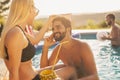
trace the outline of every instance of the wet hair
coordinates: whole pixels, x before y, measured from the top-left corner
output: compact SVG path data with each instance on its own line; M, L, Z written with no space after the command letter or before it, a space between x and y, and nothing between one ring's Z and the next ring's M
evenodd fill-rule
M71 32L71 21L65 18L65 17L58 16L54 18L52 22L53 23L56 21L60 21L65 27L66 28L70 28L70 34Z
M109 14L105 17L109 17L111 19L115 20L115 15L113 14Z

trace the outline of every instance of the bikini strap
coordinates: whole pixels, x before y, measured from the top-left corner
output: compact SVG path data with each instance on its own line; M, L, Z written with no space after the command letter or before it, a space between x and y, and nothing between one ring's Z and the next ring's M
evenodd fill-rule
M19 27L23 32L25 34L24 30L20 27L22 26L16 25L16 27Z
M21 27L22 26L16 25L18 27L22 30L28 41L30 41L26 35L24 31Z

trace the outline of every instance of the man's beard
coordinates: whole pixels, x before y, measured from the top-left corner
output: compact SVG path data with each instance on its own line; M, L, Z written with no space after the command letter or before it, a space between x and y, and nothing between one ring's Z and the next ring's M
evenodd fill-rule
M59 41L63 40L66 34L66 32L61 32L63 33L59 32L57 32L53 34L55 41Z
M108 24L107 25L111 26L112 22L110 21L106 23Z

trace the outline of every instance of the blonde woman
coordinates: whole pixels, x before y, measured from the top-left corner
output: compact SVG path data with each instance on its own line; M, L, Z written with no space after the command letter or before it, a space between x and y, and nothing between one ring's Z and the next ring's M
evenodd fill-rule
M2 33L0 45L0 55L5 61L5 62L10 74L9 75L9 80L40 80L38 73L33 70L31 60L35 54L35 49L33 45L38 43L43 37L44 34L48 28L48 27L50 20L48 20L48 24L45 25L39 32L35 34L35 36L27 34L26 34L25 30L26 26L32 26L32 25L34 18L38 13L38 11L34 6L33 0L12 0L12 1L10 9L9 15L4 28Z
M35 33L31 33L31 31L28 26L32 26L32 25L34 18L38 13L38 11L34 6L33 0L12 0L12 1L9 14L5 27L4 26L3 30L0 43L0 58L1 56L4 60L9 71L9 80L40 80L40 77L38 72L36 72L33 70L31 60L35 54L35 49L34 44L36 44L43 38L44 34L48 28L51 22L52 18L53 17L50 17L46 25L38 32L34 34ZM62 67L61 70L57 70L56 72L58 76L64 80L65 77L69 77L73 76L72 71L74 72L74 69L70 67L63 67L64 65L59 65L54 68L56 69ZM68 75L68 73L66 76L64 72L67 72L72 73ZM47 68L45 68L40 69L43 70ZM26 30L27 28L27 32ZM48 68L50 68L49 66ZM73 80L75 80L74 78Z
M9 15L4 28L3 29L0 44L0 58L1 56L4 60L9 71L9 80L41 80L38 72L37 72L33 70L31 60L35 54L35 49L34 44L36 44L43 38L44 34L47 30L52 20L52 17L50 17L47 23L39 32L31 33L31 31L28 26L32 26L32 25L34 18L38 13L38 11L34 6L33 0L12 0L12 1L10 9ZM74 69L71 67L66 67L63 65L54 66L56 67L54 68L59 70L56 70L57 75L62 79L60 80L65 80L65 77L71 77L75 75L73 72L74 72ZM48 67L46 68L42 68L41 70L47 69L52 67ZM67 72L71 74L67 74L64 72ZM76 80L74 77L73 80ZM27 28L27 32L26 30ZM68 78L67 80L69 80Z

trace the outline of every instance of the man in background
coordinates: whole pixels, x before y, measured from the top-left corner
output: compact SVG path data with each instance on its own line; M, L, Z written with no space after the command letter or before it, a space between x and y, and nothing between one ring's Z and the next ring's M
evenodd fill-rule
M101 39L111 40L111 44L113 47L120 46L120 26L116 23L115 22L115 15L113 14L109 14L104 18L106 18L106 22L108 26L111 26L111 30L109 35L101 37L103 38Z

